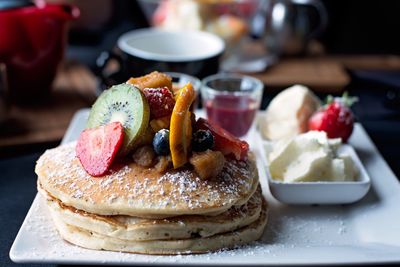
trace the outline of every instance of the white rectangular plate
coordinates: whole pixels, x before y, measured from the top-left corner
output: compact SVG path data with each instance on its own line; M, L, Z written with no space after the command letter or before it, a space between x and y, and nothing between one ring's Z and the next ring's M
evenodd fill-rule
M200 255L176 256L154 256L83 249L66 242L59 237L47 212L44 201L37 194L10 251L10 257L13 261L21 263L95 264L158 265L288 265L392 263L400 261L400 184L360 124L356 124L350 143L356 150L371 178L371 188L366 196L356 204L333 206L290 206L279 203L270 194L264 168L259 168L260 176L264 194L270 205L270 218L265 233L260 241L247 246L232 250ZM63 140L64 143L76 139L86 122L88 110L82 110L75 115ZM249 135L249 143L261 159L255 140L259 136L254 132ZM258 165L263 164L259 159Z

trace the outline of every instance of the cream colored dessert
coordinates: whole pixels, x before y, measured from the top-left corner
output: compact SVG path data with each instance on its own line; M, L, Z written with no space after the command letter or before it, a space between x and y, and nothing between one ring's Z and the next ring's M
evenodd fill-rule
M269 168L271 175L274 179L286 182L334 181L352 181L356 178L357 171L353 161L349 155L338 155L337 150L341 143L341 139L328 139L325 132L311 131L304 134L302 134L288 140L282 140L273 145L273 149L269 156Z
M261 132L264 138L272 140L276 140L294 137L295 135L306 132L308 129L308 120L312 115L321 105L320 101L307 87L300 85L295 85L278 94L270 103L264 116L261 121Z

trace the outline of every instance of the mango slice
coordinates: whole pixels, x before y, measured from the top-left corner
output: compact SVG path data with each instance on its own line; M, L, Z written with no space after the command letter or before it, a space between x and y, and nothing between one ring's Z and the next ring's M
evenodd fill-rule
M188 83L179 91L174 108L172 112L170 124L170 148L173 166L174 168L178 168L182 166L188 162L188 154L191 142L192 128L190 107L196 97L194 88L192 87L191 83Z

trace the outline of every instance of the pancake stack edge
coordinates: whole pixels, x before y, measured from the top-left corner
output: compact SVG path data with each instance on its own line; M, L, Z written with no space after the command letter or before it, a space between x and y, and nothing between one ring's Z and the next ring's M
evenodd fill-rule
M171 171L164 174L156 174L150 170L131 164L124 165L102 178L93 178L86 174L74 154L74 142L45 152L37 162L36 171L38 175L38 190L45 199L56 227L63 239L84 248L150 254L180 254L203 253L240 246L256 240L260 238L266 225L268 216L268 206L262 194L258 179L258 171L252 158L246 162L228 161L221 174L212 181L204 181L198 178L195 172L188 170Z

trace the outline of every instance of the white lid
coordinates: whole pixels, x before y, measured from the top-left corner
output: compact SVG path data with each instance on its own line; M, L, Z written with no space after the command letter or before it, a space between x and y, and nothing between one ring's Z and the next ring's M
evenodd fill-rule
M180 62L195 61L213 57L219 55L224 51L225 47L224 41L219 37L210 33L199 31L166 31L155 29L148 28L144 29L136 30L125 33L118 39L118 47L126 53L140 58L157 61Z

